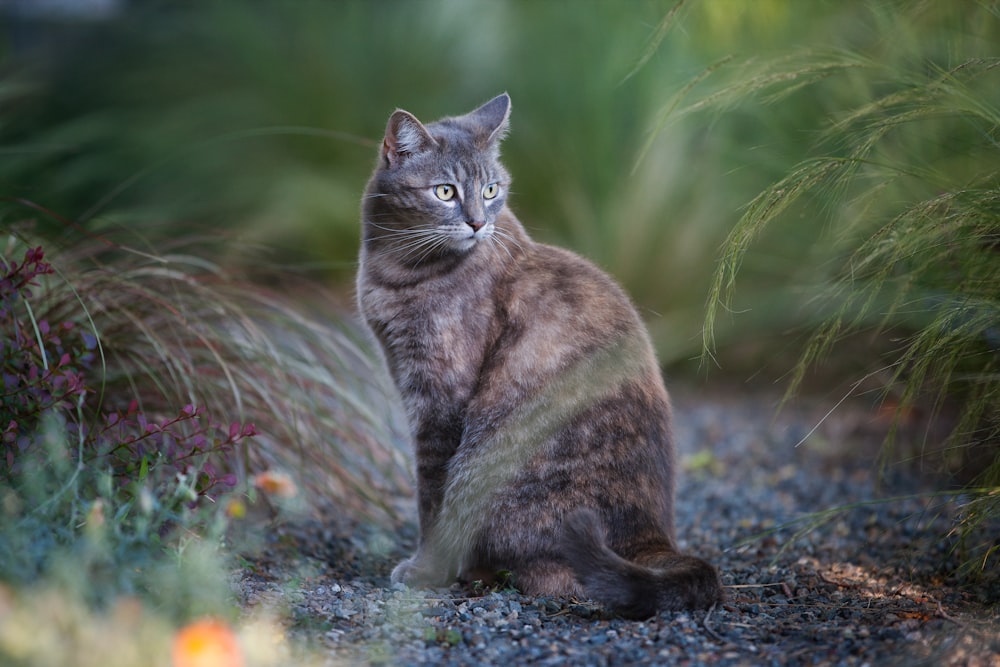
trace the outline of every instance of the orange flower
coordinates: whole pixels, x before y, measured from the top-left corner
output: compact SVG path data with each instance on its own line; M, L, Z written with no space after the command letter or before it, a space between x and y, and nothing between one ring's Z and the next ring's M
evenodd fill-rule
M172 654L174 667L244 667L244 661L235 633L224 623L214 619L203 619L190 624L180 630L174 637Z
M294 497L298 491L295 483L289 475L285 473L273 471L264 471L254 476L253 480L253 484L263 492L269 495L286 498Z

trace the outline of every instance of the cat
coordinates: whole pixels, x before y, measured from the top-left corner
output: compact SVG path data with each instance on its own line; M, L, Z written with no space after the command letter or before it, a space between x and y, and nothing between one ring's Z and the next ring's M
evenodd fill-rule
M511 102L506 92L467 114L426 124L401 109L392 113L362 205L362 238L357 285L358 308L381 348L407 412L415 446L419 532L416 553L396 566L390 579L411 586L441 587L457 582L494 582L498 572L511 573L514 585L525 594L588 598L627 618L647 618L663 610L710 607L724 595L717 571L706 561L677 552L673 514L675 465L669 400L645 326L623 290L601 270L568 250L533 242L506 203L512 179L500 161L500 143L508 131Z

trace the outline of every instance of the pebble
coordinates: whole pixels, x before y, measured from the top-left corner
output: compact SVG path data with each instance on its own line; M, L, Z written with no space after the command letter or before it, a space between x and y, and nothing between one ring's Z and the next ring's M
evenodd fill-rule
M677 496L678 537L685 549L718 564L728 599L709 611L664 612L644 622L620 620L589 601L531 597L507 590L485 594L454 589L420 591L390 584L388 574L410 545L392 542L389 531L376 538L395 545L391 552L368 553L351 545L373 543L372 526L355 526L355 534L341 534L315 519L280 524L266 550L244 556L252 566L236 575L235 584L248 610L276 599L288 609L290 633L337 662L404 665L648 665L682 663L688 665L849 665L916 664L1000 666L1000 574L986 571L977 581L955 575L955 555L944 538L957 507L913 493L925 490L916 474L896 474L889 489L872 474L878 452L873 443L835 441L818 428L814 435L824 441L814 450L798 441L815 426L816 415L783 413L776 421L765 397L710 398L693 394L675 400L679 459L709 450L717 464L680 473ZM807 515L843 506L855 506L812 526ZM860 505L887 495L908 496L906 500Z

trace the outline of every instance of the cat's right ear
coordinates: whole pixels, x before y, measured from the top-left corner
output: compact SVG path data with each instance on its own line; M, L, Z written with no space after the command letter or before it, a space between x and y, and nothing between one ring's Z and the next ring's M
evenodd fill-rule
M435 146L436 142L423 125L415 116L403 110L398 110L393 113L388 122L382 148L382 159L385 167L392 168L397 166L410 156L424 152Z

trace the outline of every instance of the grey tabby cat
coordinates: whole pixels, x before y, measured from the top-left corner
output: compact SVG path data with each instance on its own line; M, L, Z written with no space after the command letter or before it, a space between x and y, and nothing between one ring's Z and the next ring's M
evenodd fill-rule
M511 178L499 160L499 145L508 128L510 100L505 93L468 114L425 125L407 111L398 110L390 117L376 168L365 192L358 292L360 310L378 340L407 409L415 443L420 534L417 552L394 569L391 580L414 586L444 586L456 581L491 581L499 571L511 571L516 586L526 594L590 597L626 617L646 618L661 610L706 607L721 599L722 590L716 570L705 561L677 552L673 517L674 459L668 398L645 327L624 292L603 272L571 252L532 241L506 204Z

